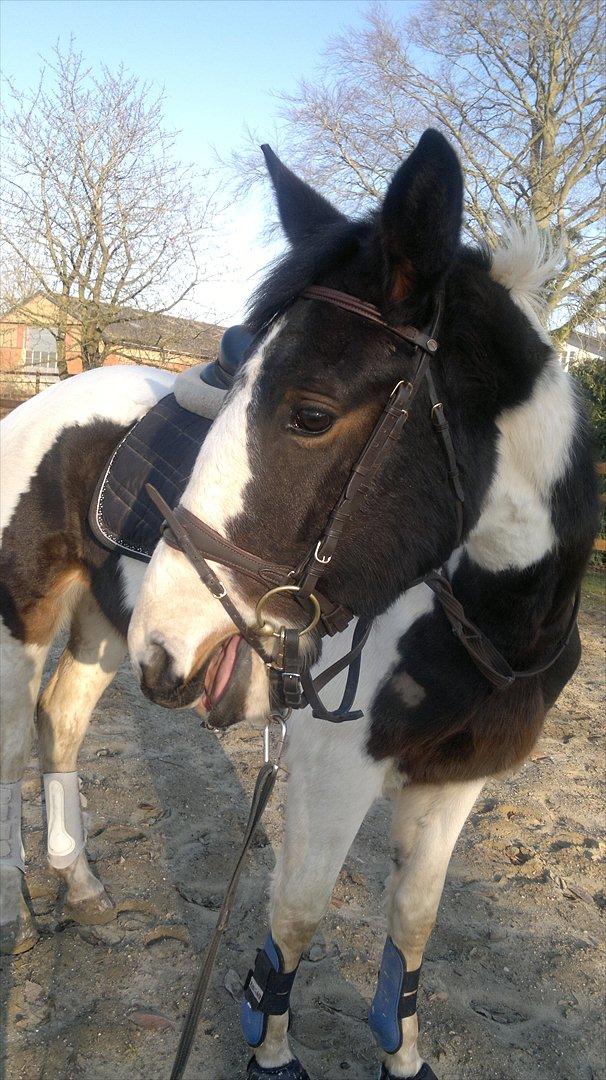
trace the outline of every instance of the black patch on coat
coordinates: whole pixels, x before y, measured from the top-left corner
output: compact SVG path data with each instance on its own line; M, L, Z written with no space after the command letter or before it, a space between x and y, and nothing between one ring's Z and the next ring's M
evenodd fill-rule
M566 650L547 671L531 678L520 678L506 690L496 690L485 680L455 636L440 606L434 601L433 611L417 620L399 642L400 662L373 702L368 749L374 758L395 757L412 781L438 782L479 778L517 765L527 756L539 735L548 709L552 706L577 667L582 652L578 630L574 630ZM598 521L597 487L593 462L592 442L583 414L579 411L570 464L563 478L553 486L550 512L557 539L556 548L535 564L523 570L488 573L465 556L453 577L453 588L469 617L486 633L516 671L539 666L555 654L567 631L574 599L591 552ZM414 708L406 707L397 689L397 674L407 672L426 691L422 701Z
M414 364L408 347L397 347L381 329L325 303L296 299L308 284L323 284L375 304L392 323L427 326L439 287L445 296L438 351L430 365L450 426L465 495L465 536L475 526L495 471L499 414L528 400L552 352L505 289L491 278L488 254L453 243L460 207L454 164L438 149L447 175L432 172L425 157L413 179L408 168L396 177L384 209L360 222L333 220L324 211L314 232L308 219L299 235L293 225L298 190L282 175L273 176L279 205L288 204L289 231L296 243L258 291L248 325L259 336L281 315L288 316L267 349L249 411L248 446L252 476L244 494L244 511L227 525L231 539L254 552L294 568L315 545L380 412L398 379L410 379ZM547 709L577 666L580 648L576 633L552 670L496 694L455 638L440 608L410 628L401 643L402 666L427 692L417 708L408 708L387 682L373 705L368 749L374 758L395 757L412 779L434 782L488 775L521 760L533 745ZM319 582L319 589L363 617L380 615L416 578L444 563L456 544L456 510L443 451L431 423L428 394L422 389L361 510L347 524L335 556ZM516 669L546 660L564 634L595 531L597 505L591 455L580 408L575 446L568 475L553 491L552 518L558 541L554 551L522 573L488 574L464 558L454 578L454 589L467 611ZM316 396L333 403L340 417L358 417L359 424L342 425L342 437L304 444L288 430L289 401ZM414 214L405 202L414 191Z

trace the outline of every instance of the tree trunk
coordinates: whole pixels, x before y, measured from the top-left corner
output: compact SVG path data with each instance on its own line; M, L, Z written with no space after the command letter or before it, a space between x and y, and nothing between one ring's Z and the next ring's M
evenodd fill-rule
M58 330L56 334L57 367L60 381L69 378L69 372L67 366L65 340L65 331Z
M81 346L82 364L83 370L89 370L101 366L103 362L102 336L97 329L83 327L82 332Z

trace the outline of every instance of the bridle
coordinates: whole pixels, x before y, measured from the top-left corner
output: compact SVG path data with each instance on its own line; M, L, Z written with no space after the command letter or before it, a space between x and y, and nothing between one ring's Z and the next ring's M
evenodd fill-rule
M438 398L429 360L438 352L438 336L443 307L443 293L437 295L432 319L426 331L408 325L395 327L384 320L378 308L350 295L324 286L309 286L299 297L326 303L346 311L387 332L401 344L413 347L414 372L410 381L400 380L395 386L359 456L318 540L295 569L274 563L233 544L181 505L172 510L153 487L147 486L148 493L165 518L164 540L185 554L210 592L221 604L243 638L261 657L269 671L272 703L279 708L298 709L311 706L314 717L335 722L359 718L363 713L351 710L357 689L362 651L370 633L373 620L358 618L349 652L313 680L305 662L302 640L317 627L320 635L333 635L345 629L354 617L353 613L317 588L335 554L346 525L359 509L406 422L412 404L424 382L430 401L432 422L443 449L457 513L457 534L453 550L461 543L464 533L464 492L443 403ZM517 678L535 676L551 666L565 649L575 626L580 601L577 595L564 640L545 664L528 670L514 671L486 635L467 617L453 590L444 566L409 582L407 589L423 581L433 590L454 632L479 670L496 689L505 689ZM267 590L256 605L256 625L251 628L206 560L210 560L260 582ZM273 597L288 594L309 611L310 621L301 630L283 625L278 629L265 618L265 610ZM341 704L332 713L323 704L318 693L346 668L349 672ZM266 649L265 642L272 637L278 640L273 655Z
M452 549L460 545L464 534L464 494L443 403L439 401L430 367L430 357L437 352L443 297L437 296L433 317L427 332L410 326L394 327L385 322L377 308L347 294L320 286L312 286L303 291L300 297L332 304L378 326L402 343L414 345L415 370L410 382L398 381L376 423L318 540L296 569L276 564L236 546L179 504L173 512L155 489L148 486L148 493L165 517L165 541L185 554L212 595L219 600L240 634L261 657L269 670L273 705L286 710L311 706L313 716L336 723L361 717L363 713L351 710L356 695L362 651L370 632L372 621L358 618L349 652L313 680L303 660L300 640L317 627L320 633L331 635L343 630L354 617L353 613L317 588L335 553L347 522L360 510L366 495L407 420L411 406L424 380L431 404L431 417L445 453L450 484L456 501L457 537ZM434 592L454 632L475 664L497 691L509 686L518 678L535 676L548 669L566 648L575 625L579 606L577 593L565 638L545 664L525 671L514 671L489 639L465 614L443 567L409 583L408 588L423 580ZM244 839L195 988L171 1074L171 1080L182 1080L222 935L227 927L243 862L275 782L279 764L270 764L267 752L256 782ZM256 604L256 627L249 626L209 563L207 558L270 587ZM283 626L277 629L265 618L265 608L275 595L289 594L310 611L310 622L302 630ZM318 692L346 668L348 675L341 705L333 713L325 708ZM274 657L267 652L264 643L270 636L278 639Z

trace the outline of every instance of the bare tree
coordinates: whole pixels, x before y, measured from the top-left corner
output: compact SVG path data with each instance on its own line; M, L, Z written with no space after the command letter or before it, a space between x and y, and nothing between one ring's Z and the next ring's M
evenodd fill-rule
M295 96L282 96L283 148L306 176L354 209L382 197L389 176L427 125L438 126L451 138L463 158L467 181L466 225L472 237L492 242L504 217L533 215L541 229L550 230L563 249L564 265L548 296L555 332L562 335L595 316L604 297L603 180L600 176L605 128L600 0L428 0L402 23L395 22L379 7L370 7L362 30L350 30L329 42L322 76L316 81L302 81ZM253 155L245 151L235 163L250 178L254 177Z
M163 127L162 96L120 67L114 72L105 67L95 76L71 43L65 51L57 46L51 63L45 63L36 91L23 94L11 85L3 114L2 224L0 236L4 265L4 303L23 301L25 292L38 292L54 304L57 314L55 330L60 375L66 373L65 340L68 324L76 319L80 326L83 368L101 365L106 352L117 348L103 334L107 327L133 318L133 308L139 309L141 318L171 310L191 292L200 277L196 257L200 239L211 227L211 198L196 188L192 172L174 159L175 136Z

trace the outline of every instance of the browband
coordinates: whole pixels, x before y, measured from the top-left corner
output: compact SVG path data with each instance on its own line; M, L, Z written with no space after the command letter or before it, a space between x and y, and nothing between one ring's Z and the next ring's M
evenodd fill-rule
M426 334L409 325L396 327L385 321L378 308L349 294L323 286L309 286L300 293L301 298L320 300L359 316L377 325L399 339L431 353L435 353L438 348L438 343L433 336L435 326L430 334Z

